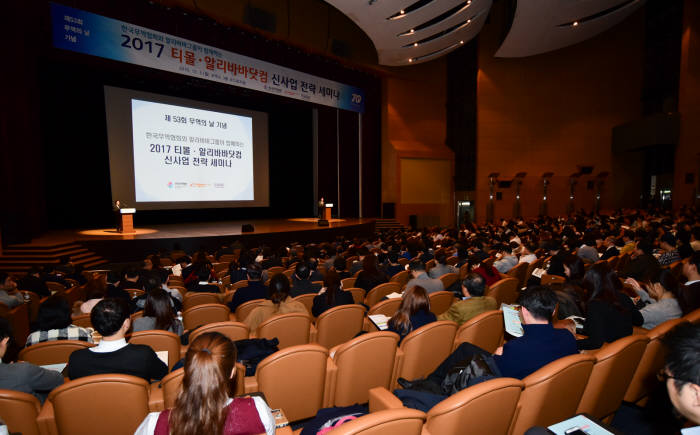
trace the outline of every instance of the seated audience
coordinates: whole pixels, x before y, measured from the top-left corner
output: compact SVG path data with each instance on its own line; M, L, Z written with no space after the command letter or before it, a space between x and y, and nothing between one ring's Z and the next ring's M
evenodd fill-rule
M489 260L485 261L481 260L475 255L469 257L468 263L470 264L471 271L478 274L483 277L487 288L494 284L502 278L499 272L495 267L491 265Z
M428 295L425 289L419 286L414 286L407 289L404 293L401 303L397 312L391 318L388 323L388 330L397 333L400 338L399 343L411 332L421 327L437 320L436 316L430 311L430 304Z
M22 293L17 290L17 285L13 278L5 272L0 272L0 302L11 308L16 307L24 303L24 297Z
M237 289L231 301L227 304L233 314L239 306L246 302L258 299L265 299L268 295L268 289L261 280L262 269L257 263L251 263L246 270L247 274L248 286Z
M620 254L619 250L615 244L615 237L611 236L607 236L602 243L604 250L599 260L607 260Z
M681 256L676 248L676 239L671 233L666 233L660 237L659 242L659 247L661 248L662 252L658 259L659 265L666 266L681 260Z
M197 292L209 292L218 293L220 290L218 286L214 284L209 284L216 281L215 275L213 269L209 263L199 263L189 275L187 279L185 279L184 284L188 291Z
M621 237L623 244L622 248L620 248L619 253L621 255L627 254L631 254L635 251L636 247L636 243L634 239L634 232L628 229L624 230Z
M60 340L78 340L92 343L93 341L91 332L84 328L72 324L72 310L67 299L62 296L57 294L46 299L39 307L37 321L37 329L28 336L26 343L27 347L42 342Z
M493 266L501 273L506 273L518 264L518 258L512 253L512 249L510 245L506 244L499 246L498 252L496 256L497 260L494 262Z
M104 299L95 306L91 313L91 321L94 328L103 337L98 345L90 348L74 351L70 356L67 369L69 379L76 379L81 377L99 374L118 373L140 377L148 381L160 379L168 373L168 366L162 362L149 346L129 344L125 341L125 336L131 325L130 321L128 304L120 299Z
M126 291L126 290L133 289L144 290L143 280L140 275L138 269L134 267L128 267L124 272L120 281L118 287Z
M354 287L363 289L368 292L378 285L388 282L388 278L377 266L377 257L372 254L367 254L363 260L363 267L360 273L358 275Z
M449 309L438 317L439 320L455 321L459 326L477 315L490 310L498 310L498 304L496 300L489 296L484 296L487 287L483 276L477 273L472 272L462 281L461 286L463 296L463 300L452 304Z
M341 287L340 276L333 270L329 270L326 274L324 281L324 286L319 293L313 300L312 312L313 316L317 317L327 310L336 306L348 304L354 304L354 300L351 293L343 290Z
M308 260L308 264L310 268L310 273L309 280L313 282L314 281L323 281L324 277L322 273L321 272L317 270L318 264L317 260L314 258L309 258Z
M680 288L678 300L684 315L685 315L699 308L700 308L700 252L695 252L689 259L688 261L683 264L682 271L687 280L684 285Z
M537 249L537 245L530 243L526 243L522 245L520 254L519 263L531 263L537 260L537 256L534 254Z
M247 253L241 253L238 259L231 262L229 266L229 274L231 284L244 280L248 279L247 271L247 267L252 263Z
M95 305L101 301L105 296L107 287L106 284L105 277L101 275L95 275L88 280L85 288L85 292L87 299L84 303L81 304L79 310L81 314L87 314L91 312Z
M643 282L652 281L656 280L661 269L659 262L653 255L653 246L651 242L645 239L638 242L635 250L631 254L631 259L622 270L621 275L625 277L631 277L638 281Z
M308 313L306 306L298 301L293 301L290 295L290 286L288 278L283 274L277 274L271 278L269 286L269 299L264 301L261 305L257 307L246 317L244 321L249 327L250 331L255 331L260 324L267 319L275 315L295 312L304 313Z
M692 423L700 425L700 363L700 325L694 324L685 324L677 327L674 331L665 341L669 350L666 359L666 365L664 371L664 376L669 397L675 409ZM700 429L699 425L683 433L696 433Z
M41 279L40 268L37 266L32 266L26 276L20 279L18 286L19 289L33 292L42 297L46 297L51 295L51 294L45 282Z
M447 265L447 257L446 253L444 249L439 249L436 253L434 258L436 263L434 267L431 268L428 274L432 278L436 279L448 273L457 273L458 271L456 268L450 265Z
M384 268L386 275L390 278L406 269L398 262L399 254L397 250L392 250L388 252L387 257L388 261Z
M291 296L294 297L304 294L314 293L318 293L322 286L314 283L309 279L311 271L307 261L299 261L296 266L292 279Z
M229 435L264 434L271 435L275 434L275 421L270 409L261 396L233 397L231 386L236 376L244 376L243 372L237 375L235 366L237 355L235 344L229 339L220 333L213 332L200 335L190 345L185 356L184 371L181 390L172 409L148 414L136 431L135 435L169 434L174 435L196 435L215 434Z
M589 235L584 238L584 243L577 249L576 254L581 259L586 263L591 264L597 262L599 258L598 252L596 248L596 242L594 236Z
M682 316L682 311L676 298L679 286L678 282L670 270L665 269L661 271L657 281L641 286L635 279L629 278L624 283L631 285L641 298L641 302L647 304L639 310L644 320L642 327L650 330L668 320L679 318Z
M148 330L163 330L173 332L179 336L183 334L184 330L182 322L177 317L173 307L171 298L167 292L158 288L149 291L146 298L143 316L133 320L133 332Z
M0 389L12 390L26 393L34 395L43 403L49 392L55 388L63 384L64 379L61 373L43 368L27 362L22 362L8 363L8 361L2 361L10 344L12 334L8 320L4 318L0 318Z
M444 290L444 286L441 280L430 278L426 272L424 263L419 258L418 260L414 260L409 263L409 268L412 278L407 283L405 287L406 289L410 289L411 287L418 286L422 287L428 294Z
M351 274L346 270L346 262L345 258L341 255L337 255L333 263L333 268L339 275L341 280L343 279L350 278Z
M588 298L585 304L585 321L582 333L588 337L578 341L578 347L585 350L598 349L605 343L610 343L618 339L632 334L634 326L641 326L643 322L642 316L634 305L632 299L618 290L619 282L615 273L606 263L595 264L585 273L583 281L583 289L588 293Z
M157 290L165 290L169 303L174 312L181 311L182 307L181 296L180 292L174 289L172 290L168 289L168 290L163 289L159 277L156 275L149 275L143 280L145 293L130 300L130 306L133 312L142 311L145 307L147 302L147 298L150 292ZM176 292L179 297L175 297L174 293ZM216 287L216 293L218 293L218 287Z

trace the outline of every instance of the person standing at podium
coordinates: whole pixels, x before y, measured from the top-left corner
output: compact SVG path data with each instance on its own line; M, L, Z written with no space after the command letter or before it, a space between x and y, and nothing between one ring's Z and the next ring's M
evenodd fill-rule
M325 207L325 202L323 197L321 197L318 203L318 219L324 219Z
M116 223L116 228L117 232L123 232L123 230L120 212L122 205L120 201L116 200L113 205L113 211L115 215Z

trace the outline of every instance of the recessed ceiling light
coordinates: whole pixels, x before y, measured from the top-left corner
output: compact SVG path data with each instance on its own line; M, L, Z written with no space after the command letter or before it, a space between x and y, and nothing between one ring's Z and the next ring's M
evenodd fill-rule
M406 13L405 12L402 8L402 10L400 10L400 14L402 15Z
M417 47L418 45L418 44L416 41L413 45L415 46L413 47Z
M460 44L463 44L465 42L462 40L460 40Z
M410 34L414 33L414 29L410 29L410 32L408 33L412 33Z
M413 62L413 60L414 59L410 58L408 60L409 63Z
M579 25L578 21L574 21L572 25L573 26L575 27Z

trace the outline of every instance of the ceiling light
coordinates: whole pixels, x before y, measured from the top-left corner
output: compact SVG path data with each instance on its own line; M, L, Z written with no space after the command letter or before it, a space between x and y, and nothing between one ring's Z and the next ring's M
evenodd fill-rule
M573 27L575 27L579 25L579 22L578 21L574 21L572 24Z
M416 42L412 45L415 47L419 46L418 45L418 43Z
M412 33L410 34L414 33L414 29L410 29L410 32L408 33Z
M413 62L413 58L409 58L408 61L409 63Z
M462 40L460 40L460 44L463 44L465 42Z
M400 10L400 14L403 15L405 14L405 12L402 8L402 10Z

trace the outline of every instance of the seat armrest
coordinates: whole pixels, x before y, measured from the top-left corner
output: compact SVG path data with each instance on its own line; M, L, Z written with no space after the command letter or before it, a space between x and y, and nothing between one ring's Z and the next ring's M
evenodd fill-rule
M276 428L275 431L275 435L292 435L296 433L292 430L291 426L288 425L281 428ZM299 434L301 431L301 429L299 429Z
M244 380L244 386L245 392L246 394L254 392L259 391L258 386L257 378L255 376L251 376L249 377L245 377Z
M330 356L327 360L326 373L326 377L323 400L323 407L330 407L334 406L335 394L335 389L336 385L338 368Z
M390 387L392 390L398 388L398 382L397 380L402 369L404 356L404 353L400 347L398 347L396 352L394 366L392 375L391 380Z
M46 400L43 405L36 419L40 434L43 435L58 435L58 430L56 425L53 405L51 401Z
M155 382L149 385L149 412L159 412L164 410L164 399L163 390L160 382Z
M633 326L633 335L642 335L646 334L651 330L636 326Z
M186 355L186 353L189 347L189 345L181 345L180 348L180 359L184 359Z
M317 341L318 330L313 323L311 323L309 329L309 343L316 343Z
M403 408L403 402L390 392L390 391L383 387L376 387L369 390L369 411L371 413L383 410Z
M229 313L229 321L237 321L235 314L235 313L230 312L232 313Z

